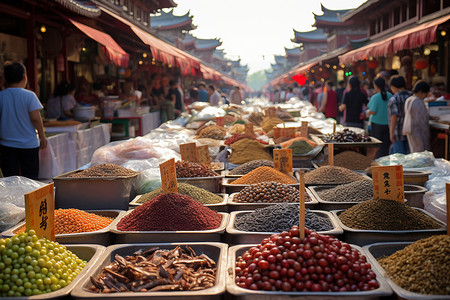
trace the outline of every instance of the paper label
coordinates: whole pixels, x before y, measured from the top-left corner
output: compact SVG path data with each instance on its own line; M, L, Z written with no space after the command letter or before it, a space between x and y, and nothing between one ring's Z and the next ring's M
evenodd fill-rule
M39 239L40 238L46 237L48 240L55 241L54 216L54 209L55 205L54 200L54 183L50 184L24 195L25 201L25 208L26 230L34 230Z
M307 138L308 136L308 122L304 121L302 121L301 124L300 132L300 136L303 137Z
M161 164L160 165L160 171L162 186L162 192L163 194L174 193L178 193L177 186L177 179L176 175L175 158L174 160L173 158Z
M273 154L274 168L283 173L287 174L291 174L292 172L293 164L292 153L292 149L273 149Z
M180 144L180 149L181 159L184 161L194 162L198 162L197 149L196 143L186 143L184 144Z
M277 138L281 137L281 128L275 127L273 129L273 139L279 139Z
M373 187L373 191L374 199L382 199L395 200L404 203L404 188L403 173L403 169L401 165L397 165L395 166L373 166L372 169Z
M284 128L280 128L280 135L281 137L285 137L290 139L295 138L295 136L296 128L294 127L282 127Z
M224 117L216 117L216 125L219 126L224 127Z
M198 158L200 163L209 164L211 163L210 158L209 149L208 145L197 146Z
M253 124L251 123L246 123L245 126L245 135L251 137L255 136L254 135L254 131Z

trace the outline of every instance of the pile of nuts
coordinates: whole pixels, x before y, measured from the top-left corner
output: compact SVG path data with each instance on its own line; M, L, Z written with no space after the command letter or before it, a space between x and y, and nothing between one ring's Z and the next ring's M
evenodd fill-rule
M299 190L295 187L280 183L276 182L261 182L263 183L253 184L241 190L234 198L234 202L245 203L270 203L293 202L299 202ZM306 195L305 201L307 202L311 200L310 199L307 193L305 193Z
M181 178L204 177L208 177L219 176L219 175L206 165L201 163L197 163L185 161L178 161L175 163L177 178Z
M324 135L323 138L324 142L329 143L343 143L362 142L371 142L370 138L366 135L364 135L358 134L353 131L346 128L342 131Z

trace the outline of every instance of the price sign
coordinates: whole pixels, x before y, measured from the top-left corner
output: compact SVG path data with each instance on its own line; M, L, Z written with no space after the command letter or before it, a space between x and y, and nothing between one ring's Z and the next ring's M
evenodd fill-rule
M299 223L300 239L306 238L305 237L305 185L304 174L304 170L300 170L300 180L299 201Z
M450 183L446 183L446 196L447 214L447 235L450 235L450 209L447 208L450 208Z
M270 107L268 113L269 113L269 117L272 118L276 117L276 108L274 107Z
M331 143L329 144L328 145L328 163L330 166L334 166L334 145L335 144Z
M293 164L292 153L292 149L273 149L273 154L274 168L283 173L290 174L292 173Z
M275 139L279 139L277 138L281 137L281 128L275 127L273 129L273 138Z
M251 123L246 123L245 126L245 135L248 136L253 137L254 135L254 131L253 124Z
M181 158L183 161L196 162L198 162L197 149L196 143L186 143L184 144L180 144L180 148Z
M209 149L208 145L197 146L198 158L200 163L209 164L211 163L210 158Z
M281 137L285 137L290 139L295 137L296 128L294 127L282 127L284 128L280 128L280 135Z
M304 121L302 121L301 124L300 132L300 136L303 137L307 138L308 136L308 122Z
M177 186L176 170L175 163L175 158L174 160L173 158L161 164L160 165L160 171L162 186L162 192L163 194L174 193L178 193Z
M224 126L224 117L216 117L216 122L217 126L225 127Z
M403 169L401 165L397 165L395 166L372 166L373 190L374 199L384 199L395 200L404 203L404 190L403 173Z
M54 184L52 183L32 192L28 193L24 195L25 201L25 208L26 230L34 230L39 238L43 238L44 237L52 241L55 241L54 216Z

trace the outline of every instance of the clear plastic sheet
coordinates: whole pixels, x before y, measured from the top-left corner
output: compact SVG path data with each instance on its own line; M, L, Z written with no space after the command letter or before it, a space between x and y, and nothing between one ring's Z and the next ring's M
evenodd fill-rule
M161 186L160 169L158 168L151 168L141 172L138 177L137 184L137 193L140 194L145 194L150 192L156 189Z
M376 159L376 161L382 165L403 165L403 168L417 168L430 167L434 166L435 157L434 157L433 153L428 151L420 152L413 153L406 155L400 153L396 153Z
M12 177L0 178L0 231L5 230L15 225L25 217L24 199L23 195L33 191L45 185L45 184L25 177L17 176L10 176Z

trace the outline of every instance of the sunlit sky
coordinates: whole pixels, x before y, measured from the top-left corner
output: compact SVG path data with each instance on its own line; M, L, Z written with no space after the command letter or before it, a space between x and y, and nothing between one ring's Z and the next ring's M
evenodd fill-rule
M293 28L299 31L308 31L313 29L314 18L313 13L321 14L320 2L329 9L346 9L358 7L367 0L281 0L277 1L271 0L174 0L178 5L174 10L174 15L184 15L189 9L193 19L193 23L198 27L190 33L199 38L219 38L223 43L219 49L224 49L228 58L233 59L241 58L243 64L248 64L250 70L249 74L257 71L270 68L270 63L274 62L273 55L285 55L284 47L290 48L296 45L290 41L294 37Z

